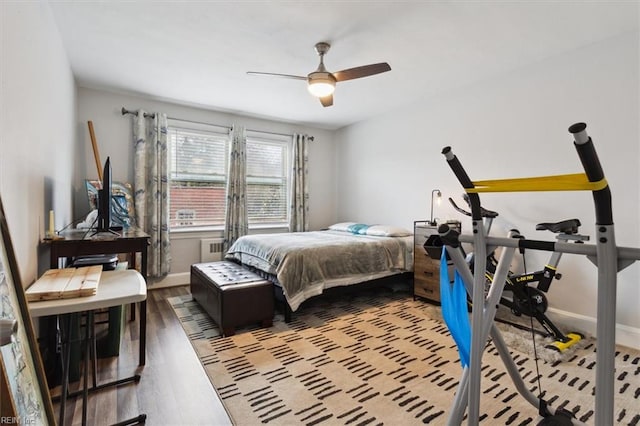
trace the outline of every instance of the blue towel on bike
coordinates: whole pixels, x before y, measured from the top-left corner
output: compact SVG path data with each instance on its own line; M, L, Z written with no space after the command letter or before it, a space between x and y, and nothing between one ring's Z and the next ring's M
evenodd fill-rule
M467 307L467 295L463 281L457 270L455 271L453 284L450 283L446 255L446 249L443 247L441 259L440 274L441 304L441 308L444 319L455 342L456 342L462 366L465 367L469 365L469 357L471 342L471 329Z

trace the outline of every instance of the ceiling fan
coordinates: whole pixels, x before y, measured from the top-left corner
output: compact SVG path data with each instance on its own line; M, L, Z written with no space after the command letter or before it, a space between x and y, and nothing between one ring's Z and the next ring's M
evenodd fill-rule
M330 44L325 42L320 42L315 45L315 49L320 57L320 62L318 68L306 76L249 71L247 74L252 75L256 75L273 76L308 81L308 89L311 94L319 98L324 107L328 107L333 105L333 95L336 83L343 81L361 78L385 72L390 71L391 67L386 62L367 65L351 68L332 73L325 68L323 61L324 56L330 48Z

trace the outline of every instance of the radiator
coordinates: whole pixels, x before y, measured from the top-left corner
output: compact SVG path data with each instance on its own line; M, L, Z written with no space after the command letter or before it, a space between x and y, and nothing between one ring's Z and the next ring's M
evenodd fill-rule
M214 239L201 239L201 257L200 261L203 263L206 262L210 262L219 261L223 260L223 239L219 238Z

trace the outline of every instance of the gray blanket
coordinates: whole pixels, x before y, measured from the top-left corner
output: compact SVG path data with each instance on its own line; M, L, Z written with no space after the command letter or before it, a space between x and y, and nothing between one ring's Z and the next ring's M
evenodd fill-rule
M348 285L398 273L412 270L412 253L413 241L412 237L377 237L334 231L307 232L251 235L239 238L228 251L226 257L256 268L276 277L291 308L294 312L304 300L321 293L325 288L343 285Z

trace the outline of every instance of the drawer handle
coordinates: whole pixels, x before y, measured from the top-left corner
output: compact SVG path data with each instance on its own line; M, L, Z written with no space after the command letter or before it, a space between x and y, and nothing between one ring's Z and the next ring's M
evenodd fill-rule
M433 271L423 271L424 274L428 276L432 276L430 277L434 276L434 275Z

